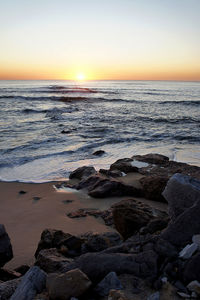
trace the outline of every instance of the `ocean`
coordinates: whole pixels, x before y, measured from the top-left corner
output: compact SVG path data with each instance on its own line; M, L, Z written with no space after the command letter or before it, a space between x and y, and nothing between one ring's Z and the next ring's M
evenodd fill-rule
M66 179L71 171L80 166L87 165L92 165L98 168L108 168L111 163L120 158L129 157L136 154L157 153L167 155L171 159L200 166L200 82L154 81L86 81L81 82L71 81L0 81L0 181L43 182ZM92 154L98 150L106 151L101 157Z

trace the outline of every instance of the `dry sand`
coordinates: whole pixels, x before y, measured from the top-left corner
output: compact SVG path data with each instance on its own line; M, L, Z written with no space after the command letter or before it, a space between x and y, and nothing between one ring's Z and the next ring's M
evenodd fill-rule
M22 264L30 264L34 262L34 253L37 247L42 231L46 228L60 229L67 233L76 234L92 231L103 232L113 230L112 228L105 225L101 218L95 218L91 216L88 216L84 218L72 219L66 216L66 213L74 211L80 208L98 208L103 210L108 208L113 204L125 198L116 198L94 199L81 192L71 191L57 192L53 186L54 182L39 184L22 183L14 182L10 183L4 182L0 182L0 223L4 224L10 237L13 248L14 258L5 266L12 269ZM147 201L144 199L139 199L160 209L165 210L166 206L162 204L151 201ZM64 203L63 200L73 200L73 203ZM27 192L24 194L19 194L20 189ZM34 200L34 197L39 197L39 200Z

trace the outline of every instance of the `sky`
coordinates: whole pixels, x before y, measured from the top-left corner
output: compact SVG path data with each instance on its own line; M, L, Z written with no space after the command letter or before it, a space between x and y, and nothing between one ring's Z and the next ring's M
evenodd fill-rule
M200 80L200 0L60 0L0 0L0 79L65 79L112 80Z

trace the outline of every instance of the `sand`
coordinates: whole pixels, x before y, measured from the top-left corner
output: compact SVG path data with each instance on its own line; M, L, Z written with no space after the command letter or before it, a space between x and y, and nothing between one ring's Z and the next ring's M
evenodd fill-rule
M4 224L10 237L13 249L14 257L5 267L12 269L23 264L32 264L34 261L34 254L38 244L42 232L45 228L60 229L67 233L76 234L84 233L89 231L102 232L114 230L114 229L105 225L101 218L96 218L92 216L88 216L84 218L72 219L66 216L66 213L74 211L80 208L98 208L103 210L108 208L113 204L125 198L116 198L94 199L81 192L72 191L58 192L54 187L54 182L38 184L11 182L0 182L0 223ZM138 199L163 210L167 209L165 205L143 199ZM73 203L64 203L63 200L73 200ZM24 194L18 194L22 190L27 192ZM38 197L41 199L35 200L33 197Z

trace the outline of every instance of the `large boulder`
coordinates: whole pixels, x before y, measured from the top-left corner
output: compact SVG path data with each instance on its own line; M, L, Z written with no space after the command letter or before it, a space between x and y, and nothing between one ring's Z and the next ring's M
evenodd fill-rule
M117 203L112 206L114 223L116 228L121 235L126 239L131 236L137 232L143 227L145 226L157 216L158 216L163 213L157 210L154 210L149 206L137 201L133 199L126 199L128 200L123 200Z
M46 284L48 292L50 299L55 300L59 299L60 300L68 300L72 298L70 297L78 297L85 293L90 287L92 283L91 282L88 278L82 271L78 269L75 269L68 272L61 274L52 273L47 276L47 280Z
M164 190L168 180L168 177L156 176L147 176L142 178L141 177L140 182L141 184L143 189L145 198L150 199L156 201L166 202L162 194L163 190Z
M169 180L163 192L163 197L167 200L168 204L169 214L172 220L174 220L182 213L187 209L192 206L195 202L200 200L200 181L189 176L177 173L172 176Z
M71 179L75 179L73 178L81 180L84 178L86 178L90 176L91 175L95 174L96 172L95 168L91 166L82 166L84 167L80 167L75 170L74 171L70 173L69 178Z
M67 258L60 253L58 252L56 248L52 248L50 249L45 249L40 251L37 257L37 259L35 265L39 266L42 269L46 272L49 273L58 272L62 270L66 265L67 264L72 262L74 260Z
M0 224L0 267L4 266L5 264L13 258L12 246L10 242L10 239L7 233L3 224Z
M77 268L81 269L93 282L97 282L102 279L110 272L116 272L116 274L132 274L139 277L144 278L151 279L155 277L157 273L157 255L154 251L150 250L151 251L145 251L138 254L111 253L105 253L101 252L97 253L89 253L82 255L72 263L66 266L65 271L71 270Z

